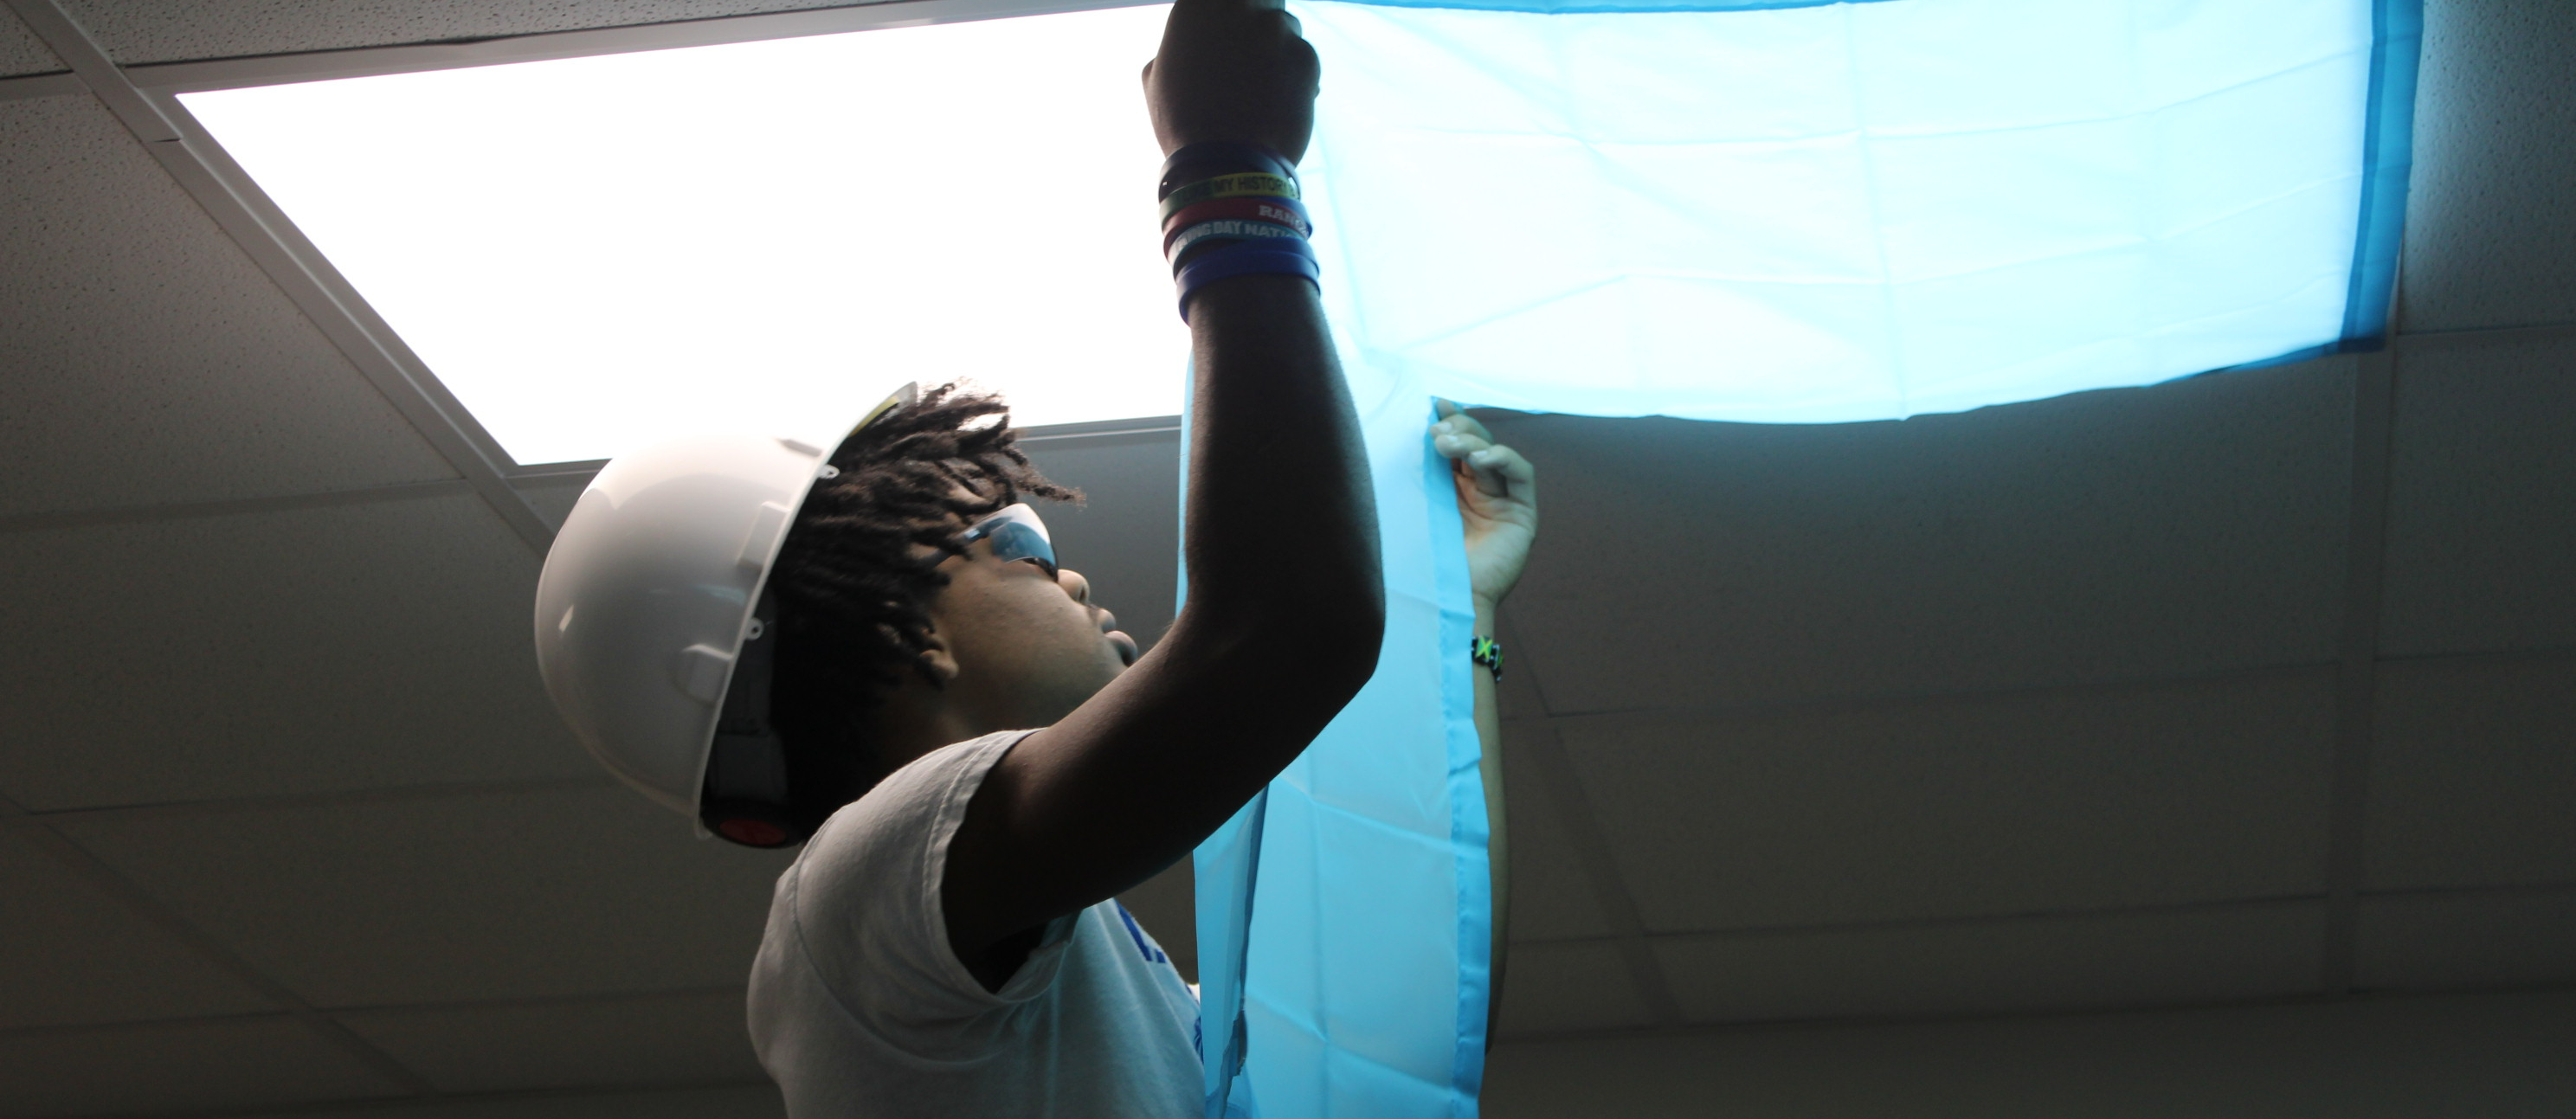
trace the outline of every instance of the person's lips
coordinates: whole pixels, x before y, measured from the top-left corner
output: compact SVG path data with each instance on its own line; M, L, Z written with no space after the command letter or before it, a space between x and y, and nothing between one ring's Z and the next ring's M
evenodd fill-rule
M1109 630L1105 634L1120 656L1122 664L1132 666L1139 655L1138 645L1130 635L1118 630Z

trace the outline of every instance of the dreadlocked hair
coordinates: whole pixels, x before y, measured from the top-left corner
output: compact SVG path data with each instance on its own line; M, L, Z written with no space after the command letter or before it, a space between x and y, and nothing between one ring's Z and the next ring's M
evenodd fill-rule
M1080 492L1044 478L1018 446L1005 400L952 383L928 390L849 435L826 460L838 473L814 484L792 525L769 577L779 637L772 691L773 720L787 749L791 797L797 814L816 823L866 791L883 774L863 735L864 718L907 673L916 672L931 639L930 603L948 580L936 565L964 549L955 540L965 525L1028 497L1079 502Z

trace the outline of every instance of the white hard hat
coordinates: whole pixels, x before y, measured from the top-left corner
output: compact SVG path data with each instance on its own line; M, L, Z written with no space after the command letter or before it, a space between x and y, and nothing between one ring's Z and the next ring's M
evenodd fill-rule
M784 752L768 725L768 654L765 579L813 482L837 473L826 461L832 449L781 438L714 436L666 444L615 458L588 484L546 556L536 595L535 650L548 693L573 731L594 756L625 783L735 842L776 847L803 838L787 808ZM916 398L909 383L870 412L851 431Z

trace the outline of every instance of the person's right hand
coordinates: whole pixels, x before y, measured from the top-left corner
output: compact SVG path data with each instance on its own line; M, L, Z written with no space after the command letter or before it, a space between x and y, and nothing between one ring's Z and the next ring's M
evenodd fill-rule
M1320 67L1314 50L1302 37L1297 20L1282 9L1282 0L1177 0L1171 11L1157 57L1145 68L1144 83L1149 109L1159 141L1166 155L1192 142L1221 141L1264 145L1293 162L1301 159L1311 134Z

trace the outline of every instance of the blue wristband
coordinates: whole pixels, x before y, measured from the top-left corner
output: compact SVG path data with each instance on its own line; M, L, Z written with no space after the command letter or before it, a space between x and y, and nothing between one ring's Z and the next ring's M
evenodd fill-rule
M1189 300L1196 290L1214 281L1250 274L1289 274L1303 277L1320 290L1320 270L1309 244L1301 237L1247 239L1199 255L1180 268L1176 278L1180 316L1187 322Z

